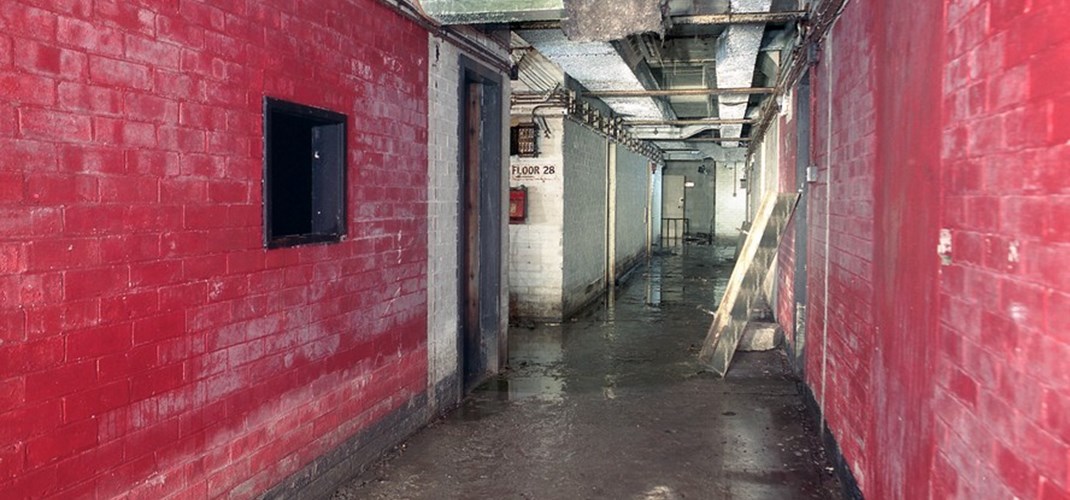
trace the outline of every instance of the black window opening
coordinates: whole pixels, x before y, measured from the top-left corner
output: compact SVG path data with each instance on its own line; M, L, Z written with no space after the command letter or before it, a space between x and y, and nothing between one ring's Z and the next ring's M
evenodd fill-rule
M264 199L265 247L274 248L311 243L340 241L346 232L346 115L271 98L264 98Z
M539 153L537 141L538 129L538 125L533 123L524 123L512 126L510 130L510 156L515 155L521 157L537 157Z

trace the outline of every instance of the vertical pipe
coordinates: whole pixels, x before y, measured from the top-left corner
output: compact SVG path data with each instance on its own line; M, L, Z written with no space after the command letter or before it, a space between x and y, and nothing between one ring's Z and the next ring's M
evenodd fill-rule
M616 175L617 149L616 144L607 138L607 250L607 284L612 299L615 282L616 274L615 270L616 258L615 252L616 240L615 226L616 222Z
M652 254L652 232L653 198L654 176L652 163L648 162L646 166L647 171L646 174L648 179L647 186L646 217L645 231L646 245L646 255L649 260Z

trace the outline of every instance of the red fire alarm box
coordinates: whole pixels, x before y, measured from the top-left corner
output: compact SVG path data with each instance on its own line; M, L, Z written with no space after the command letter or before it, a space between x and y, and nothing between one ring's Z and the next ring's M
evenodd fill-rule
M510 188L509 213L509 220L511 224L523 223L526 221L527 209L527 188L523 186L515 188Z

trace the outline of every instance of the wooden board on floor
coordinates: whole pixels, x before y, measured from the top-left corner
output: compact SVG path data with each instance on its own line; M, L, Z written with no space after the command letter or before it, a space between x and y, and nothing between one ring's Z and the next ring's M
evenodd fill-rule
M779 194L769 192L763 199L740 252L726 289L699 355L699 361L721 377L725 376L746 324L751 318L752 307L762 293L761 282L776 257L780 238L795 208L798 198L798 193Z

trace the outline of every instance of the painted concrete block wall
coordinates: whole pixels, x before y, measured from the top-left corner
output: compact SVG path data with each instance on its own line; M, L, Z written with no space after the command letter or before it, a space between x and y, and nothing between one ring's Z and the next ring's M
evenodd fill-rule
M740 236L740 229L747 216L747 200L746 191L740 188L739 179L745 177L745 168L742 162L737 163L717 163L714 175L715 189L715 212L714 216L715 226L715 238L720 242L734 243Z
M539 144L540 155L536 158L511 157L510 176L510 187L526 186L528 199L528 220L521 224L510 224L509 269L511 315L527 318L558 321L562 318L564 262L564 189L567 167L563 161L563 147L566 131L563 116L550 116L545 119L550 138L540 131ZM529 119L530 113L523 113L524 119Z
M458 261L459 209L459 126L460 50L430 34L428 38L429 64L428 87L428 257L427 279L428 289L427 313L428 321L428 386L432 391L442 381L457 374L459 309Z
M780 164L779 160L780 144L780 120L775 120L768 130L768 139L761 144L758 154L757 160L754 164L748 184L748 195L750 199L750 210L748 220L754 220L763 197L768 193L778 193L780 188L779 179Z
M621 145L616 145L616 184L615 251L616 277L642 261L646 254L648 228L647 226L649 190L650 160Z
M414 411L427 385L427 33L375 1L325 1L313 3L101 2L6 2L0 9L0 152L0 469L0 490L5 498L56 496L68 498L253 496L383 418ZM261 248L262 99L265 94L348 114L349 234L342 243L273 250Z
M605 137L567 117L564 121L564 141L563 149L564 171L564 215L563 245L564 251L563 296L563 310L566 317L603 292L605 288L607 217L607 142Z

